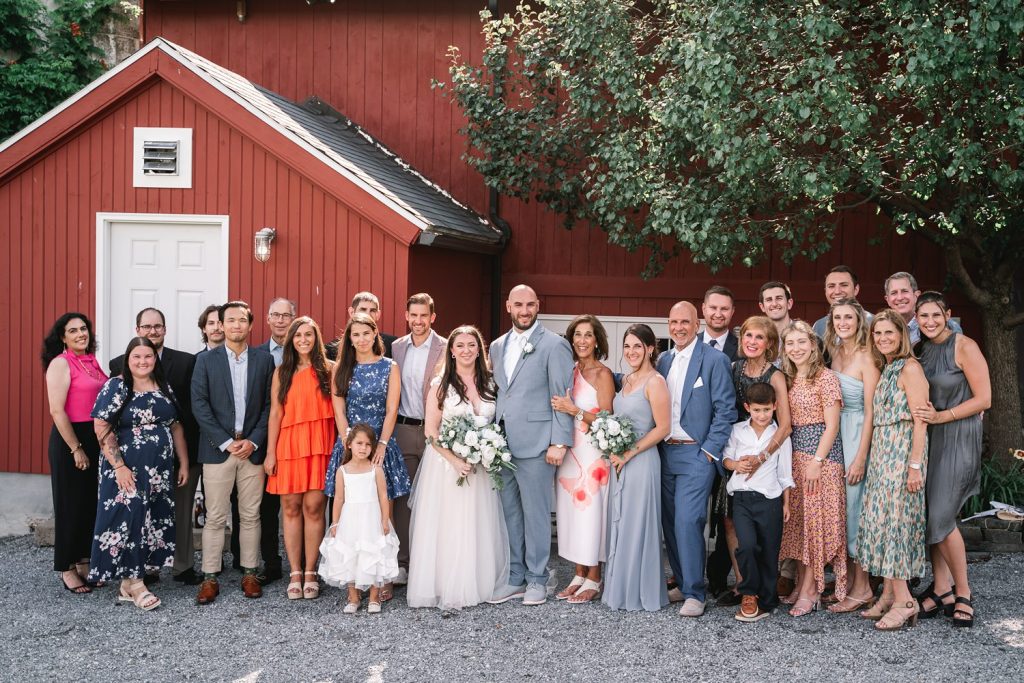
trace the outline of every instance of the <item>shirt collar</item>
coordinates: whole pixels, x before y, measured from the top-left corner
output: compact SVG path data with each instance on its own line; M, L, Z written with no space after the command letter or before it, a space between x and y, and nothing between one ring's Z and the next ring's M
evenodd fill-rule
M767 426L764 432L758 437L752 425L752 417L749 417L743 421L744 427L746 429L757 439L762 438L770 433L774 433L779 428L775 420L774 420Z
M244 351L236 356L234 352L229 348L225 344L225 349L229 359L236 362L247 361L248 351L248 347L247 345Z
M283 344L278 344L275 339L271 337L268 344L268 348L271 352L279 348L283 348Z
M673 345L673 358L678 357L682 357L687 359L691 357L696 346L697 339L695 337L687 346L682 349L679 349Z
M513 327L514 338L518 344L523 345L526 343L535 331L539 324L539 320L535 320L532 326L526 330L521 331L517 328Z

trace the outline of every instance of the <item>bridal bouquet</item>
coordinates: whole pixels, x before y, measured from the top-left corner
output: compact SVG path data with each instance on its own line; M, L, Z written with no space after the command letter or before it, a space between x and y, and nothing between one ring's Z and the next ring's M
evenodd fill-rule
M464 415L445 419L440 426L438 439L433 440L435 444L451 451L471 465L483 467L490 477L494 490L501 490L503 483L500 472L504 469L512 470L516 468L499 424L490 424L478 427L470 416ZM462 486L467 481L465 476L460 476L456 484Z
M591 423L588 435L593 446L599 450L606 459L613 454L621 454L635 446L638 436L631 420L623 416L616 416L607 411L600 411L595 420Z

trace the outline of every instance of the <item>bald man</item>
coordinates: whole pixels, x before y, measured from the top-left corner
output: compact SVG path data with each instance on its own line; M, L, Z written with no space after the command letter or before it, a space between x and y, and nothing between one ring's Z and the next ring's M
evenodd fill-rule
M699 617L704 613L706 586L704 578L706 553L704 532L707 516L707 505L716 471L723 475L722 454L736 419L735 394L729 359L721 352L697 341L699 321L696 306L681 300L670 309L668 325L673 349L659 357L656 370L667 379L671 400L672 431L659 448L662 458L662 523L667 552L676 583L669 596L675 601L683 600L680 616Z

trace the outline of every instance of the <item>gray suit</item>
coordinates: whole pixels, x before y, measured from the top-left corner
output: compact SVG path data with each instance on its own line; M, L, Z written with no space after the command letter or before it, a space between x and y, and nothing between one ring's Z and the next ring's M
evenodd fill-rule
M528 340L534 349L519 359L510 378L505 374L505 350L512 331L495 340L490 349L492 367L498 389L495 419L504 423L506 435L517 469L513 472L503 471L504 486L501 492L502 505L510 541L510 566L509 585L546 584L551 540L551 513L553 505L555 467L547 463L544 457L548 446L558 444L571 446L574 437L572 416L551 410L550 402L553 395L564 395L572 383L573 361L570 345L563 337L547 330L539 323Z

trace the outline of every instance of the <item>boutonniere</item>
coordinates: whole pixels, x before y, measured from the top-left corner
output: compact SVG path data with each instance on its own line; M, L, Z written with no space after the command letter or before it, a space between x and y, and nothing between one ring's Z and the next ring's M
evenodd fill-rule
M531 354L535 349L534 345L528 341L524 346L523 349L522 357L525 358Z

